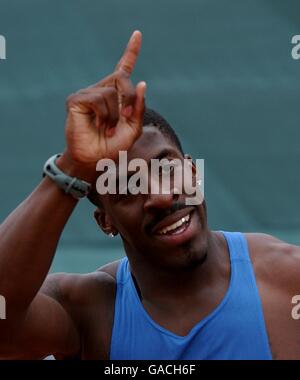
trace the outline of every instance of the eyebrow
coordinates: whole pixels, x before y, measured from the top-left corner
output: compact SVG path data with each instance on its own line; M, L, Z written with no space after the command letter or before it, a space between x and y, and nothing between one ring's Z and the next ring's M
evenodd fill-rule
M175 149L169 148L164 148L163 150L158 153L158 154L153 157L149 158L150 159L146 161L147 163L148 166L149 164L149 162L153 159L157 159L159 160L169 155L178 153ZM134 173L129 171L127 171L127 178L129 179ZM117 184L118 186L119 181L119 177L118 173L116 177Z
M165 148L155 156L150 159L150 160L154 159L158 159L159 160L171 154L177 153L178 154L175 149L171 148Z

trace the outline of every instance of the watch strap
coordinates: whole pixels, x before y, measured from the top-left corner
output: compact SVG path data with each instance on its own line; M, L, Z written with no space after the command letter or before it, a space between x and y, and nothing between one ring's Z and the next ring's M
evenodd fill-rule
M74 198L79 199L87 196L91 189L91 184L83 180L77 179L79 178L69 176L59 169L56 164L56 160L62 155L60 154L56 154L49 158L46 162L43 169L43 176L47 176L56 183L58 187L62 189L65 193L73 196Z

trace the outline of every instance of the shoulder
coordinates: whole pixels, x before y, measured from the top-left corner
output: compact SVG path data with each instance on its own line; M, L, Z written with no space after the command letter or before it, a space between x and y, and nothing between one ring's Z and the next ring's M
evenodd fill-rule
M285 289L289 290L294 289L299 291L300 283L300 247L283 241L271 235L260 233L246 233L245 236L248 242L249 252L256 276L265 281L281 289Z
M110 276L116 281L117 273L118 268L121 260L116 260L116 261L109 263L99 268L98 268L97 272L100 272L105 273Z
M48 275L41 289L41 292L55 299L68 308L75 308L76 310L80 310L82 306L95 305L100 303L103 304L114 300L116 287L116 273L118 265L118 261L116 261L105 265L94 272L83 274L57 273Z

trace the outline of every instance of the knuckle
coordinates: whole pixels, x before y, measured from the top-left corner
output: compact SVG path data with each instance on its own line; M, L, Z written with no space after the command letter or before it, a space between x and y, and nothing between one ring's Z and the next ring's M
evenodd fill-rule
M130 76L131 70L131 66L128 62L124 61L126 62L122 62L122 64L119 70L120 71L122 75L128 77L129 74Z
M122 69L120 68L117 70L116 70L114 74L115 80L119 80L125 77L125 75Z
M98 104L98 105L102 105L104 103L104 99L103 92L95 92L91 97L92 102Z
M66 105L68 109L75 101L77 95L76 94L73 94L69 95L66 99Z
M68 96L66 100L66 104L68 108L69 108L79 103L84 103L87 97L85 90L81 90Z
M106 87L104 90L106 96L111 99L117 99L118 97L118 93L116 89L117 88L111 87Z

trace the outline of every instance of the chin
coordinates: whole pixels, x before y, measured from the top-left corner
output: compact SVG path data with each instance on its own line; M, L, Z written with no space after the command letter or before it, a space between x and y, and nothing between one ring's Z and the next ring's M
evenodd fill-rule
M158 259L158 265L162 268L173 271L190 271L196 269L200 266L205 263L207 256L207 238L204 239L202 234L200 242L199 239L200 235L196 241L190 241L176 248L171 252L169 254L165 251ZM162 256L165 257L163 261L161 260Z
M186 245L182 247L182 249L184 253L184 259L182 263L182 269L184 268L190 270L195 269L202 265L206 261L207 255L207 246L206 242L201 242L201 244L190 243L184 244Z

